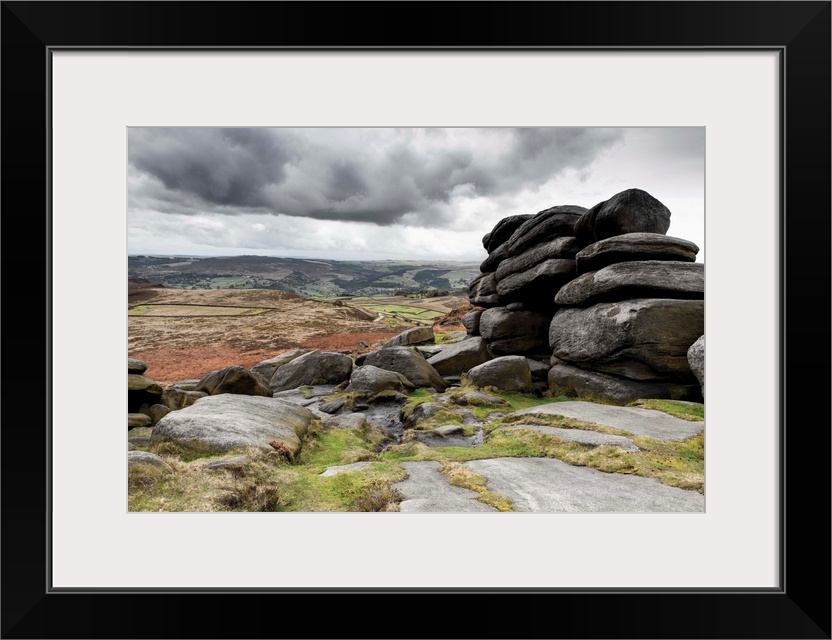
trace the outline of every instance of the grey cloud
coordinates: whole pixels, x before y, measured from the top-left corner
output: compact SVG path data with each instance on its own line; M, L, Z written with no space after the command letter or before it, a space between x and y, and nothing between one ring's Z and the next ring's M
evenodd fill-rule
M443 226L454 216L449 206L457 188L469 184L475 196L504 197L538 187L567 169L583 170L601 153L623 140L622 129L574 128L466 129L402 129L130 128L128 148L132 179L129 191L130 209L177 213L273 213L327 220L362 221L383 225L399 223L404 216L425 225ZM541 208L559 203L541 203Z

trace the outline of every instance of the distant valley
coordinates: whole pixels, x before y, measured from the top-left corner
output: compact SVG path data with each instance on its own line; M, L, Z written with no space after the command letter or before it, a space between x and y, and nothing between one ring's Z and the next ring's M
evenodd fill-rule
M313 298L349 296L400 295L419 293L427 295L444 295L466 291L469 283L479 275L479 263L404 261L341 261L321 259L284 258L261 256L208 257L153 256L128 256L128 275L170 287L186 289L269 289L286 291Z

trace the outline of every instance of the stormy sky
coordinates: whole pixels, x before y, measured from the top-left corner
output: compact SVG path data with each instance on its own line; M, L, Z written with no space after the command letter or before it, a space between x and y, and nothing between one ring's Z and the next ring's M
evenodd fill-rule
M480 240L504 216L537 212L555 205L576 204L587 208L630 187L645 189L672 210L669 234L691 240L700 246L700 262L704 255L704 128L577 128L221 128L130 128L128 132L128 252L132 255L240 255L245 254L361 260L407 259L481 261L486 255Z

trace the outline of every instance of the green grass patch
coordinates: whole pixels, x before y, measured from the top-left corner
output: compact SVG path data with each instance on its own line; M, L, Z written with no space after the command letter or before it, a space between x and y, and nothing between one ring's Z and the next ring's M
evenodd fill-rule
M643 399L634 401L626 406L637 407L661 411L675 417L689 421L704 421L704 404L698 403L689 405L685 403L671 400L649 399Z

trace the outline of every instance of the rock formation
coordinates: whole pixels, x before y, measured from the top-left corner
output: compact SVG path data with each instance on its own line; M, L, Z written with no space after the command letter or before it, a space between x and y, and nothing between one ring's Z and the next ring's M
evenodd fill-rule
M704 332L704 265L694 263L699 249L693 242L665 235L670 225L670 210L645 191L630 188L589 209L571 205L551 207L533 216L512 216L499 222L482 240L489 255L481 266L481 274L469 286L469 301L478 307L463 319L469 335L483 338L491 358L513 355L527 355L537 378L548 371L548 386L553 392L598 397L621 405L639 398L664 398L701 400L701 387L689 361L688 349Z

